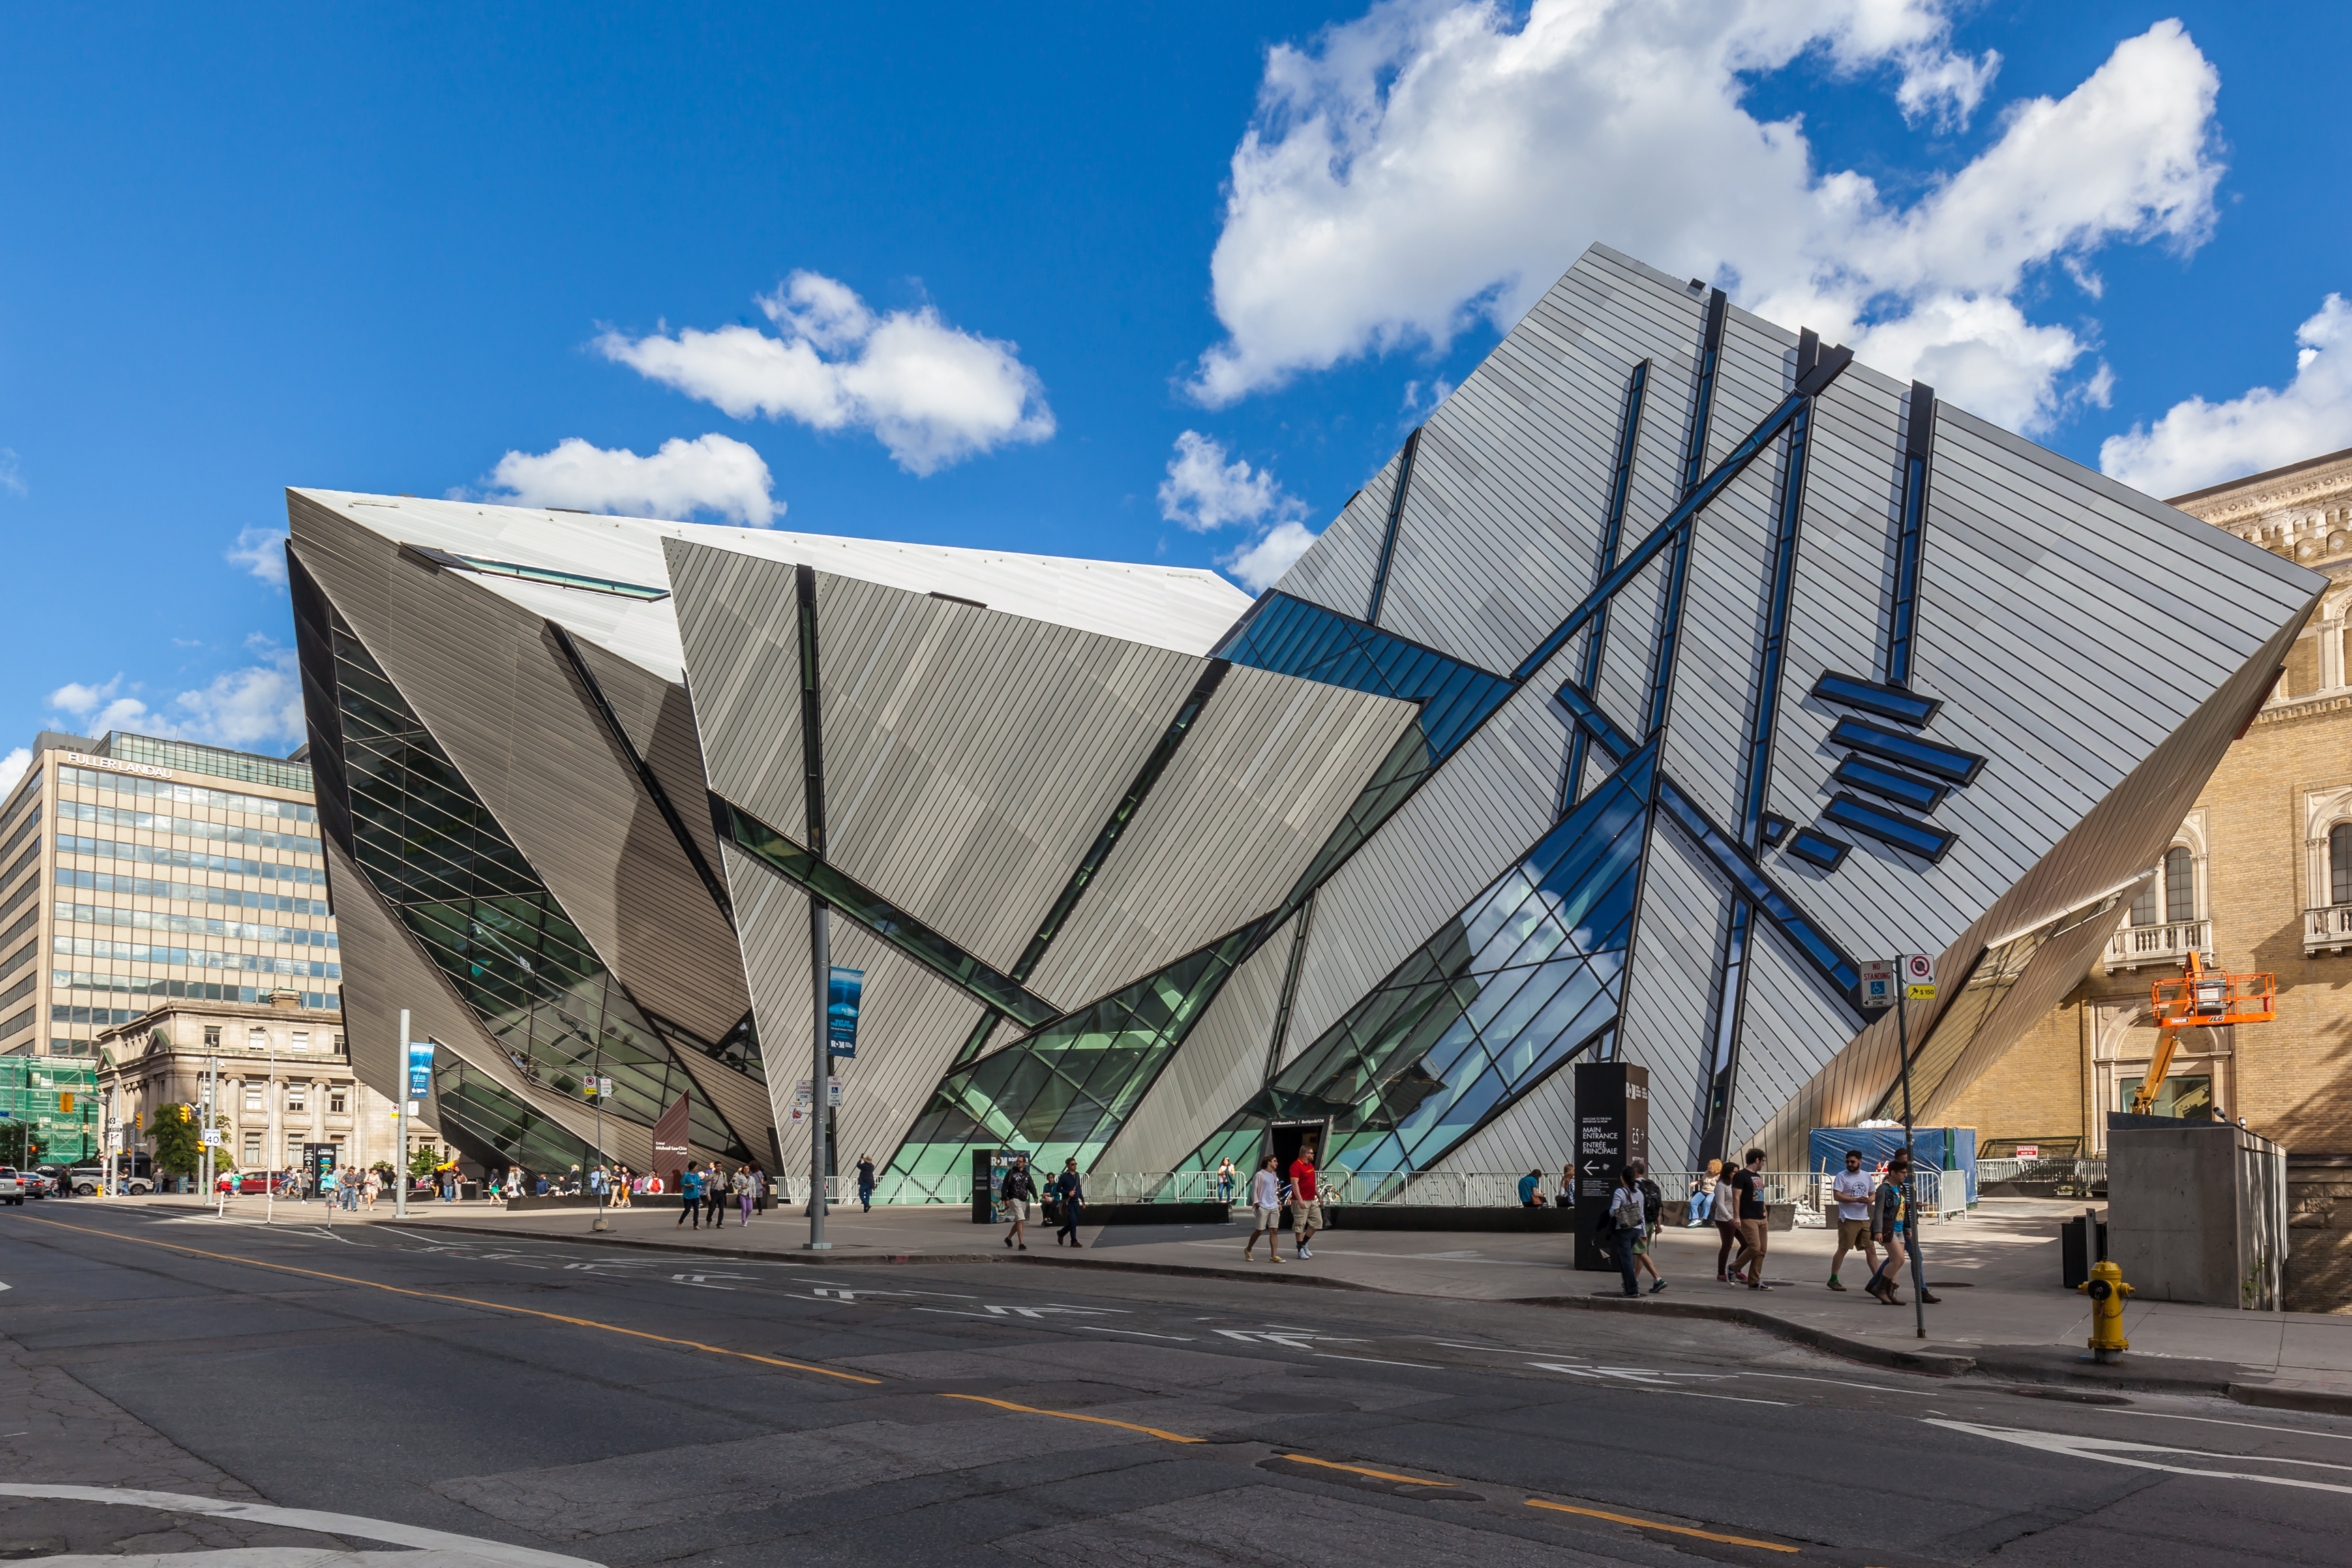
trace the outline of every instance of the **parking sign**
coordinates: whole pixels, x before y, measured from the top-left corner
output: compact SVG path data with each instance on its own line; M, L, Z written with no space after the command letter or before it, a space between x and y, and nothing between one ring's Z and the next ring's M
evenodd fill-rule
M1859 994L1860 1005L1865 1011L1880 1011L1893 1005L1895 998L1895 961L1889 959L1865 960L1862 964Z
M1906 997L1912 1000L1933 1000L1937 994L1933 956L1923 954L1906 954L1900 960Z

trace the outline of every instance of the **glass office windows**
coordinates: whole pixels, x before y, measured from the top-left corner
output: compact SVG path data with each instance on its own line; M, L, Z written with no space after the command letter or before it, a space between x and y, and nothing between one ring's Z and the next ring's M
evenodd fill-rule
M1654 751L1636 755L1304 1052L1241 1113L1180 1165L1212 1170L1221 1159L1247 1160L1267 1119L1330 1117L1333 1131L1322 1163L1364 1173L1396 1174L1428 1167L1577 1052L1609 1036L1616 1018L1644 839L1650 826Z

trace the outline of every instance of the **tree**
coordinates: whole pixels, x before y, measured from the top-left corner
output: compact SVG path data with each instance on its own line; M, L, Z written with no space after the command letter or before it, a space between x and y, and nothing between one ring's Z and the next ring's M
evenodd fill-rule
M204 1149L200 1124L195 1113L188 1105L174 1103L160 1106L153 1114L149 1132L155 1143L154 1165L157 1169L192 1177L199 1168Z
M438 1166L439 1161L436 1152L429 1147L421 1146L412 1152L408 1162L408 1169L410 1177L419 1179L429 1177Z

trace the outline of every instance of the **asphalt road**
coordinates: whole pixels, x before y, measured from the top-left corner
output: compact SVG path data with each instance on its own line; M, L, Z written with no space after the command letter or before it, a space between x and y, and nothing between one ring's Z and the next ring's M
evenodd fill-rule
M2064 1564L2345 1563L2352 1505L2352 1422L2163 1395L2088 1405L1852 1365L1725 1324L1226 1281L1016 1266L833 1266L652 1257L580 1244L497 1242L415 1229L254 1225L83 1201L0 1211L0 1557L102 1553L117 1563L331 1564L797 1563L1104 1565L1664 1563L1669 1562Z

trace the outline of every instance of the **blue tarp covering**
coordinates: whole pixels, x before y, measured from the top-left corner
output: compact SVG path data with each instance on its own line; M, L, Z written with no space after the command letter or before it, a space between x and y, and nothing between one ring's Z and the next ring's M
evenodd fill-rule
M1813 1129L1809 1135L1808 1171L1832 1173L1843 1170L1845 1152L1852 1148L1863 1151L1866 1169L1876 1171L1905 1145L1905 1130L1895 1127L1862 1129ZM1911 1142L1916 1161L1924 1167L1963 1172L1968 1203L1978 1202L1977 1168L1978 1134L1974 1128L1922 1128L1913 1130Z

